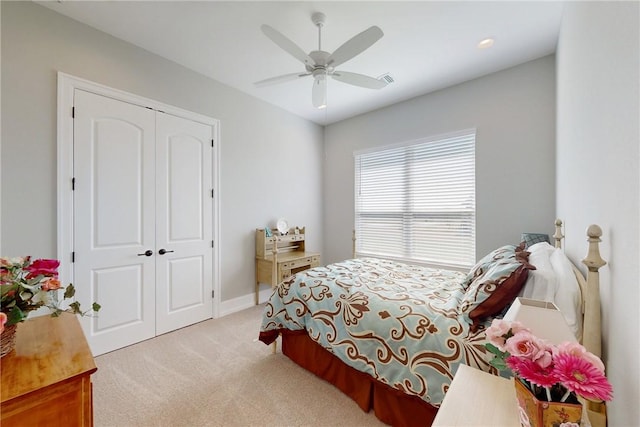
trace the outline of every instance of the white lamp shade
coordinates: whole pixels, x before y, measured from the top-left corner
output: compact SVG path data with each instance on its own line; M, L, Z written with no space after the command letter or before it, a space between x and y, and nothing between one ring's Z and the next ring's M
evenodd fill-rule
M518 297L513 303L503 318L509 321L518 321L531 330L533 334L556 345L566 341L577 341L566 321L562 313L554 303L546 301L535 300Z

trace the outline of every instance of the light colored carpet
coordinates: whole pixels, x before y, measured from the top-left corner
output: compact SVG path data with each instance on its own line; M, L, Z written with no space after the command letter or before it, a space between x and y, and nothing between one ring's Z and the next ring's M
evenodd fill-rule
M94 395L94 420L96 426L369 426L383 426L373 413L365 413L351 400L330 384L301 368L280 353L272 354L271 347L257 341L262 305L218 319L203 322L95 358L99 370L92 376Z

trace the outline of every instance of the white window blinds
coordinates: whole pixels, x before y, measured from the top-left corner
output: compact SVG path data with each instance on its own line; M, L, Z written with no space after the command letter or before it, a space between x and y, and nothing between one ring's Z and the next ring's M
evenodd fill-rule
M463 133L355 154L355 211L356 251L359 256L374 256L401 260L443 268L469 269L475 262L475 131L467 131Z

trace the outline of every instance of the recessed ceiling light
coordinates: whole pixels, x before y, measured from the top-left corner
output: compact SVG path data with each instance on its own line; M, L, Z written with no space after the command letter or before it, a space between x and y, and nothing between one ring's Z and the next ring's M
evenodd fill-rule
M490 38L486 38L478 43L477 47L480 49L485 49L490 47L493 46L494 42L494 39Z

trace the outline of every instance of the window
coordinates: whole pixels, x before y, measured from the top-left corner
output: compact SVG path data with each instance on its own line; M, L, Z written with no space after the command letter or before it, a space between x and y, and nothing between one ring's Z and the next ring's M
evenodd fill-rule
M359 256L375 256L395 259L442 268L469 269L475 262L475 130L442 137L418 140L414 142L355 153L355 209L356 251Z

